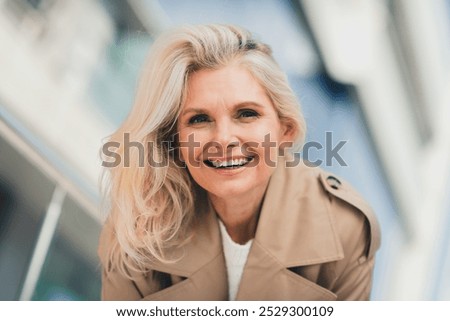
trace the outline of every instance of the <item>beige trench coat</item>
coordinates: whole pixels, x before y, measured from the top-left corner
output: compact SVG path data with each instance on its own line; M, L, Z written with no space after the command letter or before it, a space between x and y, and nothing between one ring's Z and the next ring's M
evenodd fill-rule
M243 273L236 300L369 300L374 262L374 255L380 244L380 232L376 218L367 204L346 182L317 168L299 165L291 168L279 167L271 177L262 207L254 240ZM174 264L154 264L146 274L136 275L133 281L123 277L113 270L107 272L103 268L102 285L102 300L228 300L227 274L216 213L210 211L196 228L194 239L176 254L183 257ZM113 236L112 230L106 223L100 240L99 257L104 258L104 246Z

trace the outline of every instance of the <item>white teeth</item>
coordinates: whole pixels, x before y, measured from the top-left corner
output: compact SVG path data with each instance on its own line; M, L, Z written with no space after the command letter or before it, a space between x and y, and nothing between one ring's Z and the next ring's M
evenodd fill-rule
M240 166L245 164L249 162L249 160L245 158L240 158L242 159L235 159L227 161L214 160L210 160L214 167L221 167L236 166Z

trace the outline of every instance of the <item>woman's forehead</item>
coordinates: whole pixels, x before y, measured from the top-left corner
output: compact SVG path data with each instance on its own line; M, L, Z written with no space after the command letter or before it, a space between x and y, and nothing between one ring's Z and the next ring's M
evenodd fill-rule
M194 106L200 103L208 103L223 102L237 104L244 101L254 101L260 104L265 104L267 99L265 90L253 76L245 67L237 65L232 65L217 69L206 69L200 70L192 74L188 81L186 94L185 107L198 108L203 106Z

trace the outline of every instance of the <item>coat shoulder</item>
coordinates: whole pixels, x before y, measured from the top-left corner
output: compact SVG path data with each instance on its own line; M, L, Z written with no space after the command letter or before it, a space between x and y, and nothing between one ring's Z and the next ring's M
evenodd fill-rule
M363 215L368 226L368 229L370 233L370 244L368 245L367 256L369 257L373 256L380 246L381 240L381 236L379 224L375 214L371 207L364 199L348 182L334 174L333 174L322 169L316 169L317 177L320 185L323 189L331 198L335 198L349 205Z
M371 207L357 191L345 180L334 174L317 167L310 167L304 164L298 168L299 174L294 176L299 177L306 185L310 185L309 190L314 186L314 191L319 191L322 195L330 200L343 212L349 212L348 209L354 209L350 212L356 213L359 218L363 217L370 234L370 243L368 244L367 255L369 257L373 256L380 246L381 240L381 236L379 224L375 214ZM335 219L344 219L341 215Z

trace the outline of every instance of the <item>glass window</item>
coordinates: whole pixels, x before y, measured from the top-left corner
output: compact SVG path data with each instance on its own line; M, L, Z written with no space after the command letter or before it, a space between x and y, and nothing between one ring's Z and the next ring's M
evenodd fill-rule
M97 107L114 125L118 125L124 120L132 106L136 86L136 82L145 57L151 43L151 39L149 35L143 32L128 32L117 30L118 34L114 40L108 46L104 56L100 60L92 75L91 83L88 94Z
M41 223L54 189L54 184L23 156L14 149L10 144L0 137L0 261L0 300L15 300L19 298L21 289L40 228Z
M65 2L49 0L33 1L24 0L12 1L0 1L0 14L15 32L8 32L10 43L5 42L5 51L9 54L20 52L10 71L13 76L9 87L21 92L26 99L18 102L10 98L7 105L0 105L0 119L20 135L17 141L34 149L48 164L50 169L60 174L92 203L99 201L96 186L97 178L90 169L96 166L88 155L97 155L96 146L104 136L104 127L110 129L109 123L118 125L125 117L132 104L138 74L151 42L151 38L140 23L126 1L85 1ZM55 182L44 174L29 161L31 155L22 155L4 141L0 133L0 300L19 300L45 215L55 189ZM69 195L65 199L55 235L46 235L53 239L48 253L44 253L45 261L32 297L36 300L71 299L76 300L94 300L100 297L100 274L96 252L100 224ZM5 89L5 98L21 96ZM13 72L32 66L31 72ZM36 103L41 97L45 104ZM28 45L16 48L17 43ZM64 99L53 99L60 95ZM39 99L33 99L36 92Z
M32 299L35 300L100 300L100 274L99 263L96 253L100 228L99 223L83 209L68 195L64 201L58 226L55 233L36 287Z
M152 38L141 24L139 19L126 1L103 1L102 4L110 19L113 27L113 35L105 45L96 65L92 72L89 87L86 94L102 114L113 124L117 126L124 120L132 106L138 76L147 53L151 44Z
M450 224L450 200L448 197L444 208L446 215L444 215L444 223L442 224L439 236L436 241L437 246L436 251L435 261L433 266L435 274L430 277L433 282L431 292L431 300L450 300ZM445 195L450 195L450 177L449 177L447 186Z

